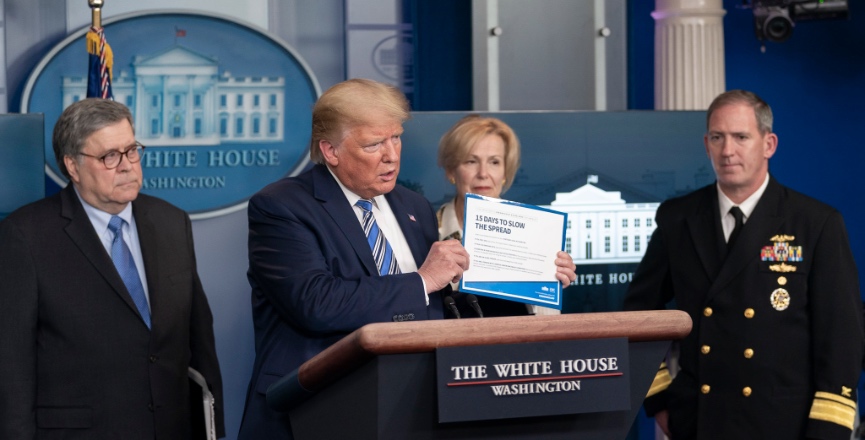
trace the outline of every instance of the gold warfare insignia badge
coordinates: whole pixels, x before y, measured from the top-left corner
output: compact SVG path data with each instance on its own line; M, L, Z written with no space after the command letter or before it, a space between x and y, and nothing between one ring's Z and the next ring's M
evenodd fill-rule
M793 236L781 234L769 238L774 244L771 246L764 246L761 250L761 260L765 261L780 262L780 264L774 264L769 266L770 270L777 272L795 272L797 267L786 262L797 262L802 261L802 247L789 245L796 238Z
M773 308L779 311L782 311L788 308L791 300L789 292L783 288L779 288L774 290L770 296L770 301Z

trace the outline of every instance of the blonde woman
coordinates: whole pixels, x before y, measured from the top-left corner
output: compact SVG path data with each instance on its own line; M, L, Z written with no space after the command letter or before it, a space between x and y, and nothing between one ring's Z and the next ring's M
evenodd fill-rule
M441 139L438 154L438 165L444 169L447 179L456 187L456 194L453 200L444 204L437 212L440 239L462 239L465 195L470 193L499 198L512 185L520 160L520 143L513 130L498 118L470 115L459 120ZM478 297L484 316L510 316L532 314L547 314L560 313L556 310L516 302L487 297ZM575 278L575 266L569 253L558 251L556 260L557 278L567 287ZM462 315L474 316L471 308L459 303L465 300L458 294L454 296Z

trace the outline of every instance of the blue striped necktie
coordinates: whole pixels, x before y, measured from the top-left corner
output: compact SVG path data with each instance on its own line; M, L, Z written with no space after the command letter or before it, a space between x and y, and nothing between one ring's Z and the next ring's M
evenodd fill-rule
M130 250L122 237L122 226L125 221L121 218L117 216L112 216L108 226L109 230L115 234L111 246L111 257L126 287L142 318L149 329L151 328L151 317L142 283Z
M363 211L362 226L372 253L380 275L397 274L401 273L391 247L387 241L383 233L378 226L372 212L372 201L367 199L361 199L356 202L356 206L360 207Z

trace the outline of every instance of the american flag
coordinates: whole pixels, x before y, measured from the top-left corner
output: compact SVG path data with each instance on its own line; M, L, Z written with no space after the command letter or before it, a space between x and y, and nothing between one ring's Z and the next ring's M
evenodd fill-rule
M91 27L86 36L86 41L89 58L87 97L94 97L108 99L113 99L111 87L113 60L113 53L105 38L103 28L97 28Z

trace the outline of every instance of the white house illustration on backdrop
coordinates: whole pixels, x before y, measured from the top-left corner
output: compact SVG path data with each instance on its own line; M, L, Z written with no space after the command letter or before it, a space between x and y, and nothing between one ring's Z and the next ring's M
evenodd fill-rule
M151 56L135 56L131 65L132 74L116 69L112 87L115 100L124 103L133 113L137 138L147 146L219 145L223 142L277 142L283 139L284 131L283 114L285 94L285 77L264 77L260 76L234 77L227 70L220 76L218 58L203 55L185 47L175 45ZM86 96L86 76L64 76L62 83L63 109Z
M565 237L565 249L572 257L577 265L586 264L634 263L641 260L655 227L654 218L660 203L626 203L619 191L605 191L592 184L598 182L598 175L589 175L586 184L568 193L557 193L555 199L548 208L568 214Z

